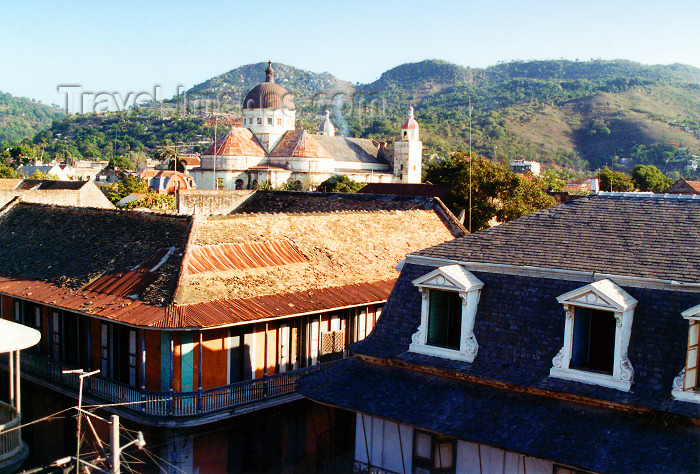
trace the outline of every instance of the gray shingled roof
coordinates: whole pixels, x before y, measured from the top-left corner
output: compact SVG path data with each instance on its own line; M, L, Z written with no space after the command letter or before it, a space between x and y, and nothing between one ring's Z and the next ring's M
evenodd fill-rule
M0 218L0 276L34 279L56 283L60 286L78 289L111 269L131 269L145 261L160 249L175 246L176 250L159 270L157 280L138 298L145 302L155 304L169 303L176 288L179 269L193 218L189 216L170 216L101 209L53 206L20 202L8 209Z
M388 165L387 161L380 151L376 142L370 139L355 138L351 138L336 136L312 135L313 139L334 157L335 161L346 162L379 163Z
M298 381L297 390L312 400L386 418L397 420L459 438L599 472L696 472L700 467L700 452L697 448L700 429L688 423L668 427L660 417L624 413L533 395L517 393L458 380L372 364L352 359Z
M414 255L451 259L459 261L541 267L688 282L700 282L700 199L668 198L661 195L629 196L600 195L586 197L527 216L465 237L414 253Z

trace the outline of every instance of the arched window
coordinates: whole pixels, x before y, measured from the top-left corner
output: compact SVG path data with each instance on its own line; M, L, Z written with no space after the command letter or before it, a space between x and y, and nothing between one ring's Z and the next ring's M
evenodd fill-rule
M236 190L240 190L244 188L243 187L244 183L242 179L237 179L235 182L235 188Z

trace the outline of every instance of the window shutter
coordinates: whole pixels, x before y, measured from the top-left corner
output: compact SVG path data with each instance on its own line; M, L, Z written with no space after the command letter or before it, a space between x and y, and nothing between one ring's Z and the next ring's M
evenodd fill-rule
M685 378L683 390L688 390L697 389L697 378L699 349L699 344L700 322L696 321L689 325L688 347Z

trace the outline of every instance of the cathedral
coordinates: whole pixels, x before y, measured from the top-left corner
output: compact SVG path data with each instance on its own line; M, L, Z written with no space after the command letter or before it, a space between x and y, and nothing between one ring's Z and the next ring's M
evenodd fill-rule
M234 126L201 156L200 166L189 171L199 189L254 189L266 182L276 188L288 182L306 190L315 188L318 184L334 175L346 175L357 182L376 183L421 183L422 143L419 138L419 127L414 117L412 106L401 128L401 135L395 141L393 148L377 140L336 136L328 111L316 134L295 127L295 106L292 94L275 82L273 66L268 62L265 81L252 89L245 97L242 110L243 126Z

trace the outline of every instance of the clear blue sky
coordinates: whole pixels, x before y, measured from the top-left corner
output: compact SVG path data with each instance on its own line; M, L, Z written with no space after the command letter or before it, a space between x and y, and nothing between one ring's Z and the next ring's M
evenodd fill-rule
M157 83L167 98L175 94L177 85L188 87L242 65L269 59L316 72L329 72L350 82L371 82L386 70L403 63L437 58L472 67L485 67L501 61L537 59L627 59L647 64L686 63L700 68L700 0L575 0L389 1L351 1L347 2L217 1L26 1L4 0L0 5L0 91L62 105L65 97L56 91L59 84L77 84L89 91L116 91L124 95L131 91L151 91Z

